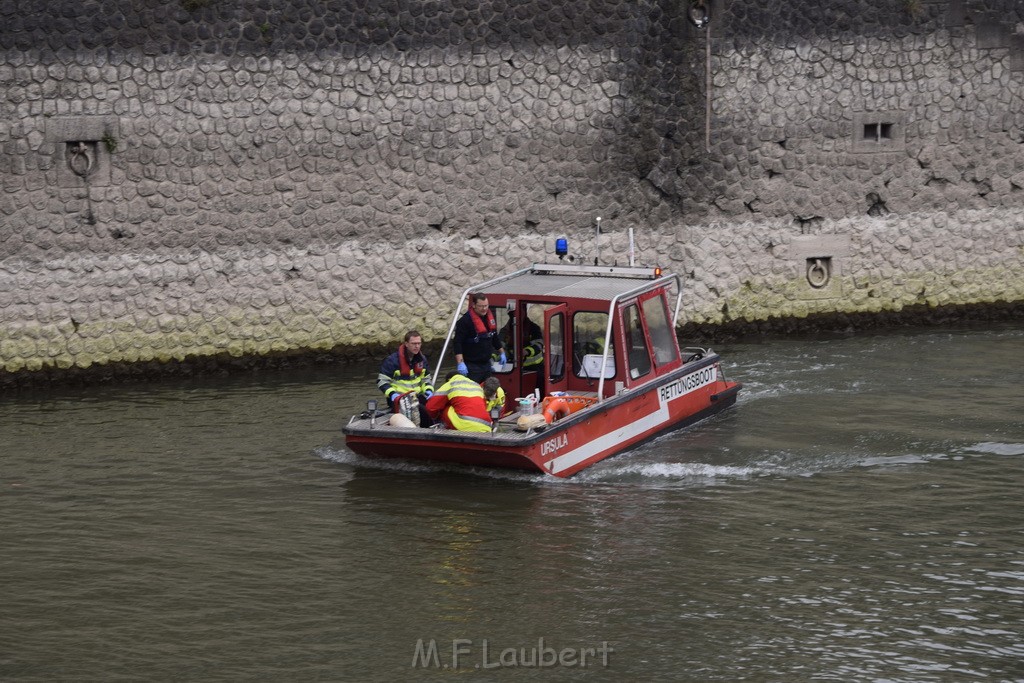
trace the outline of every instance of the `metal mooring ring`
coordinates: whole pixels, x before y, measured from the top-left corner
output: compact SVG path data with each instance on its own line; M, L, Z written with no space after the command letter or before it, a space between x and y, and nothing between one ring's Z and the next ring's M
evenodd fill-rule
M825 287L828 283L830 279L830 274L827 262L820 258L816 258L812 260L808 259L807 273L806 274L807 280L811 287L818 289Z
M76 144L72 144L69 148L71 154L68 160L68 165L72 172L81 177L85 178L92 172L94 164L94 157L88 146L85 142L79 142Z

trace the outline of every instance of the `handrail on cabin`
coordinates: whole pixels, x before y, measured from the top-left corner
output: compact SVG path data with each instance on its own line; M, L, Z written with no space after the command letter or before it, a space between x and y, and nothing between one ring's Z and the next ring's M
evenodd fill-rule
M602 360L599 366L601 370L597 393L599 402L604 402L603 389L605 381L605 375L604 368L607 361L611 339L612 328L615 317L614 312L620 300L638 295L661 284L667 284L674 279L677 290L677 297L672 326L674 333L682 296L681 282L678 275L670 274L657 279L650 283L645 284L623 293L614 296L609 304L608 321L604 343Z

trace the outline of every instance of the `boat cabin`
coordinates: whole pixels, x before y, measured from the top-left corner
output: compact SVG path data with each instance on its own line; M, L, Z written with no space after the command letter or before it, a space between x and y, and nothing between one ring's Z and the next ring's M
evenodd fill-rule
M677 275L662 275L658 268L588 266L561 264L539 264L472 287L463 294L437 366L435 384L458 317L464 312L470 292L486 293L507 353L507 364L493 366L509 401L505 409L515 410L514 399L532 394L540 398L558 392L596 396L599 401L671 373L684 365L674 329L682 293ZM670 310L670 289L674 288L675 297Z

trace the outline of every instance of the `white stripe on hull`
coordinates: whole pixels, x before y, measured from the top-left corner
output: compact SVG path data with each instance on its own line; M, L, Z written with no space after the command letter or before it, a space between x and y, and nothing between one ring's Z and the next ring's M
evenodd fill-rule
M602 452L636 438L655 431L669 423L671 417L669 407L670 403L717 381L718 377L717 369L712 366L685 376L668 385L652 389L658 393L659 401L658 409L641 418L632 421L615 431L599 437L552 459L544 464L545 468L553 474L558 474L577 465Z

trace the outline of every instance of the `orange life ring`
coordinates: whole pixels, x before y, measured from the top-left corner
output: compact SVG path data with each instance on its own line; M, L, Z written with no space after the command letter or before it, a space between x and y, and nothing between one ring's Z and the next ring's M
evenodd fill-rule
M556 398L549 402L543 412L543 417L547 423L551 423L557 418L561 418L570 414L571 409L568 403L563 398Z

